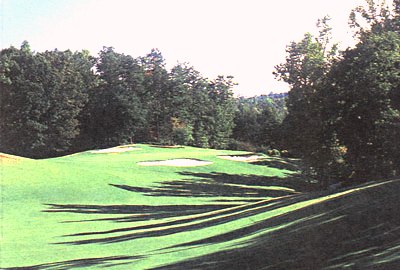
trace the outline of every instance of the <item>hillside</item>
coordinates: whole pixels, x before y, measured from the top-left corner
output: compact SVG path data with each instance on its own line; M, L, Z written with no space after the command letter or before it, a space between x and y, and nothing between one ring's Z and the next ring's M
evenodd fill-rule
M400 181L375 183L331 194L309 191L314 188L297 174L296 160L275 158L249 153L185 147L169 148L146 145L131 145L96 151L89 151L59 158L36 160L13 157L11 162L1 154L2 207L1 252L0 268L5 269L71 269L75 268L96 269L103 267L118 269L342 269L346 266L350 269L394 269L400 264L399 239L400 226L398 200Z

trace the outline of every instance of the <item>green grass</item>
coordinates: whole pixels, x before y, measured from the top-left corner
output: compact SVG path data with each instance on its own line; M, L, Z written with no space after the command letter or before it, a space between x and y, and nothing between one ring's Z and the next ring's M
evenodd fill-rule
M399 234L400 223L397 196L400 190L399 182L394 181L368 185L332 194L308 192L311 187L298 174L294 160L265 157L265 161L252 164L221 159L219 155L244 154L240 152L193 148L159 148L146 145L136 145L139 150L121 153L99 154L88 152L57 158L41 160L22 159L15 162L0 163L1 172L2 212L0 267L16 269L70 269L82 267L96 269L107 266L116 269L342 269L347 265L351 270L354 265L375 268L392 266L399 262L400 241ZM175 158L190 158L214 162L210 165L197 167L148 167L136 165L140 161L163 160Z

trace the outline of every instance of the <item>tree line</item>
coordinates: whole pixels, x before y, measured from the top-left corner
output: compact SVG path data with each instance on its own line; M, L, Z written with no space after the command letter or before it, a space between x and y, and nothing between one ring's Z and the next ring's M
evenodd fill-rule
M168 71L162 53L155 49L143 57L134 57L117 52L111 47L104 47L95 58L86 51L76 52L55 50L38 53L31 50L29 43L25 41L20 48L11 47L0 51L0 151L23 156L37 158L53 157L88 149L100 148L135 142L147 142L172 145L176 144L215 148L256 149L252 146L269 145L269 141L263 138L263 132L272 132L271 128L259 128L272 120L274 126L283 119L282 115L285 105L282 98L276 103L273 98L266 97L234 99L232 89L234 85L232 76L219 76L212 80L204 77L188 63L179 63ZM279 115L275 117L275 111L279 111Z
M0 151L36 158L56 156L72 152L136 142L146 142L256 151L279 149L304 161L304 172L324 186L337 182L352 183L374 179L385 179L398 176L400 172L400 76L400 0L395 0L389 5L368 0L366 7L357 7L350 13L350 25L354 30L355 46L342 51L332 41L328 17L319 20L317 24L319 32L316 36L306 32L302 40L290 43L286 49L286 61L276 66L274 73L277 78L289 84L290 90L287 95L268 95L249 98L233 98L233 77L220 76L210 81L188 64L178 64L168 71L162 53L154 49L146 56L136 58L117 52L112 47L104 47L95 58L86 51L76 52L55 50L38 53L32 51L26 41L19 49L12 47L0 51Z
M237 100L237 107L234 119L234 123L235 125L232 132L232 139L230 149L244 150L256 152L267 152L270 150L279 148L282 149L286 149L282 141L281 125L287 114L286 102L287 98L287 94L270 94L246 98L240 96Z
M0 151L37 158L61 155L69 152L135 142L152 142L164 144L184 144L203 147L226 148L232 132L236 104L232 93L233 77L220 76L212 80L202 77L200 73L187 64L178 64L168 71L165 66L165 61L161 53L154 49L147 56L137 58L117 52L112 48L104 47L97 57L92 57L87 51L77 52L55 50L38 53L32 51L27 41L19 49L12 47L2 50L0 57L0 78L1 100L0 123Z
M317 23L319 34L315 36L307 33L301 41L292 43L287 46L287 57L285 62L276 66L275 76L291 85L287 103L288 114L280 127L284 135L284 146L305 161L309 175L319 180L322 185L326 186L336 182L352 183L374 179L385 179L395 177L400 174L400 81L400 1L396 0L389 6L384 1L376 2L368 0L366 7L357 7L350 14L350 25L354 30L355 46L340 52L331 40L331 29L328 16Z

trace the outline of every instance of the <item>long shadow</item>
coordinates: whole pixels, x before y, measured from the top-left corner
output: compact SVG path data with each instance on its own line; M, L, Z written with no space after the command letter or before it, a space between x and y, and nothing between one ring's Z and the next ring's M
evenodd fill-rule
M293 194L293 192L282 190L266 189L255 187L248 185L236 186L232 186L232 184L227 184L209 181L210 180L202 179L195 180L189 179L191 180L179 180L160 183L162 185L147 188L124 185L112 185L114 186L129 191L142 193L148 196L188 197L239 197L241 202L243 198L248 198L250 197L255 198L278 197L284 196L289 194Z
M91 258L72 260L57 262L29 266L21 267L1 268L7 270L32 270L53 269L66 269L88 267L95 266L104 267L108 267L124 265L128 265L132 263L137 260L144 258L144 256L114 256L110 257L96 258Z
M67 237L86 236L85 239L61 242L57 244L69 244L76 245L100 243L113 243L149 237L157 237L184 232L192 231L230 222L241 218L250 217L254 215L280 208L304 200L304 195L297 195L295 196L289 196L282 198L262 201L251 204L247 204L228 208L203 214L184 217L172 221L168 221L145 225L120 228L106 231L97 231L83 232L64 236ZM102 238L89 238L94 235L102 235ZM126 233L122 235L112 236L115 233Z
M181 172L180 174L186 176L208 180L215 184L230 185L240 185L246 187L258 187L262 186L266 187L275 186L282 187L294 190L298 192L303 192L312 191L316 189L316 185L309 183L302 175L298 174L288 174L284 177L275 177L255 175L229 174L216 172L208 173Z
M166 218L184 216L204 213L223 209L228 207L232 207L232 205L225 205L221 204L215 205L160 205L156 206L148 205L89 205L67 204L46 204L50 207L42 212L50 212L55 213L57 212L87 214L97 214L118 215L125 214L129 216L107 218L89 219L77 221L66 221L69 222L78 222L97 221L106 220L120 222L128 222L143 221L157 219L162 219Z
M147 196L162 196L185 197L205 197L209 198L224 197L238 197L237 201L242 201L249 198L262 199L272 197L279 197L306 191L311 191L315 189L315 185L308 183L299 174L288 175L284 178L253 175L243 175L220 173L204 173L182 172L179 174L189 177L186 179L161 182L152 187L141 187L126 185L111 184L115 187L129 191L142 193Z
M157 186L145 188L118 184L110 184L112 187L132 192L139 192L148 196L162 196L214 198L215 204L191 205L161 205L157 206L143 205L111 205L47 204L48 208L42 211L52 213L73 213L83 215L83 219L76 221L65 221L69 222L106 221L123 222L134 222L152 220L156 221L148 224L142 224L101 231L82 231L63 236L66 240L55 244L77 245L92 244L109 244L150 237L157 237L202 229L230 222L287 206L305 199L308 194L300 194L294 190L306 191L310 189L302 178L295 175L285 178L269 177L253 175L237 175L221 173L200 173L184 172L180 174L189 179L164 182L160 182ZM219 238L204 239L197 243L184 243L179 247L184 248L201 244L209 244L224 241L262 230L266 224L260 227L256 224L241 230L226 233ZM47 267L74 268L92 264L105 265L111 261L110 257L103 259L84 259L37 266L31 269L43 269ZM225 199L231 204L217 204ZM99 214L108 215L103 218L98 218ZM96 218L90 219L91 214L96 214ZM243 203L248 199L251 203ZM279 189L279 187L286 187L286 189Z
M302 269L400 269L400 208L398 204L398 195L400 191L400 181L386 183L382 186L371 188L318 204L303 208L287 214L268 219L232 232L222 233L220 235L192 242L183 243L169 248L187 248L202 245L224 242L259 233L259 236L245 242L239 247L195 258L171 265L167 265L155 269ZM266 230L278 227L282 228L271 231Z
M262 166L268 166L266 167L281 169L293 171L297 171L301 170L302 163L300 159L283 157L279 157L267 156L269 157L264 157L256 161L249 162L250 164ZM232 155L235 157L245 157L243 158L250 157L258 154L256 153L252 153L248 154L242 154Z
M52 204L45 212L66 212L86 214L129 214L125 217L108 217L104 219L94 219L94 221L102 220L127 221L142 221L152 219L174 218L174 221L161 221L151 225L133 226L104 231L97 231L79 232L65 237L86 237L82 239L62 242L59 244L70 244L75 245L101 243L112 243L148 237L158 237L183 232L192 231L229 222L261 213L291 204L304 199L304 196L292 190L293 186L305 187L304 181L300 178L293 177L281 178L252 175L236 175L221 173L198 173L185 172L180 173L190 179L162 182L157 186L147 188L124 185L110 184L114 187L133 192L140 192L148 196L174 196L218 198L230 197L239 198L242 204L230 205L219 204L209 205L171 205L157 206L135 205L60 205ZM242 198L250 198L257 198L256 202L243 205ZM102 238L92 238L91 235L102 235ZM125 233L122 235L112 236L115 233ZM279 190L280 185L288 189ZM269 198L279 198L276 200L265 200Z
M265 160L255 161L256 162L251 162L251 164L255 165L271 167L272 168L282 169L286 170L297 171L301 170L301 163L299 160L287 158L274 158L270 157Z

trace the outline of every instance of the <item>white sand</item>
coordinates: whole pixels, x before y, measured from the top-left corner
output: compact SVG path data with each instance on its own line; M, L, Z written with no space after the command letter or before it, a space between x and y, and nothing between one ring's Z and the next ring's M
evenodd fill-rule
M265 158L264 156L256 155L248 155L240 156L228 155L224 155L222 156L218 156L219 158L233 161L248 162L254 162L262 160L266 159Z
M212 164L212 162L198 160L192 159L170 159L172 160L155 161L139 162L136 164L143 166L165 166L184 167L203 166Z
M110 148L98 150L90 151L90 153L118 153L131 151L140 150L140 148L132 147L112 147L114 148Z

